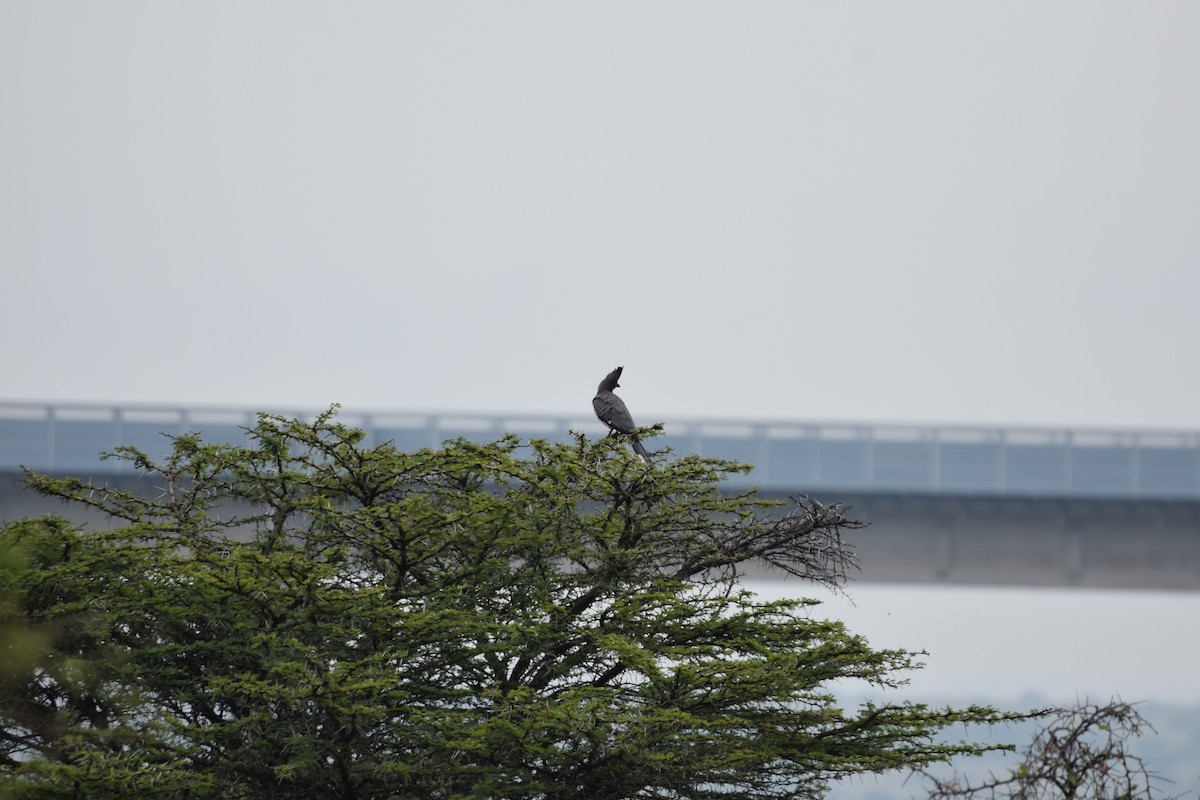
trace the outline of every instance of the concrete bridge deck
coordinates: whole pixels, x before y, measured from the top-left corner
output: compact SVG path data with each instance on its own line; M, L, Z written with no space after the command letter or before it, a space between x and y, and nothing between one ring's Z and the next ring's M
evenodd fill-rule
M879 425L778 421L666 420L666 435L649 443L651 447L730 458L756 465L752 474L730 478L730 488L754 485L770 496L804 493L826 500L846 502L872 527L854 534L863 568L862 580L882 581L1200 589L1200 432ZM123 444L135 445L156 456L168 452L169 436L195 430L211 441L238 442L256 414L242 409L0 402L0 475L15 478L21 465L39 471L117 481L136 480L120 461L100 461L97 454ZM572 430L603 436L601 425L589 417L350 410L338 415L341 422L365 429L370 443L392 441L403 450L431 446L459 436L484 441L511 432L527 438L567 439ZM13 479L0 480L0 520L63 508L19 491ZM312 416L312 410L269 409L293 416Z

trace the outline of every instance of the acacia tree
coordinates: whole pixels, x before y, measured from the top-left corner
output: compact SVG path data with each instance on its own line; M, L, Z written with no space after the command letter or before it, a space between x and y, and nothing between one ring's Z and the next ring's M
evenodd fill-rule
M1116 699L1104 704L1081 703L1069 709L1061 709L1037 731L1022 752L1022 758L1017 767L1002 775L990 775L984 780L972 781L956 773L949 777L940 777L921 770L928 783L930 800L1071 800L1075 798L1111 798L1115 800L1151 800L1168 797L1156 788L1154 774L1132 750L1132 741L1153 728L1133 704Z
M161 463L130 447L111 453L149 474L160 492L143 495L33 474L26 479L35 490L103 510L121 523L113 530L84 533L55 518L19 521L0 530L3 549L24 555L9 567L3 614L27 652L1 678L0 793L23 797L418 798L755 798L820 796L830 780L853 774L917 768L994 748L934 737L952 723L989 723L1018 717L988 708L933 708L907 701L842 710L829 690L843 680L896 688L919 663L910 651L874 649L839 623L810 615L812 600L764 602L738 586L736 569L755 560L826 586L840 587L853 558L841 532L856 526L839 507L802 498L785 505L720 489L723 477L744 467L716 459L659 454L646 466L615 440L456 442L418 453L364 444L364 432L339 425L332 410L310 422L262 414L244 446L205 444L195 435L180 436Z

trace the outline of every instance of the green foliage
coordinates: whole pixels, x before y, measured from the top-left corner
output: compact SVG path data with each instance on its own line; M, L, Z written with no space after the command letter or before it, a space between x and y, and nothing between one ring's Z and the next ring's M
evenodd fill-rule
M205 444L194 436L179 437L164 464L128 447L113 453L150 473L161 490L154 498L30 473L32 488L100 509L123 522L112 531L81 533L55 517L13 523L0 530L0 622L5 656L0 703L0 797L399 798L754 798L819 796L829 780L850 774L914 768L989 748L937 738L946 725L1010 719L990 708L938 709L906 703L842 710L829 690L842 680L897 687L916 663L911 652L874 649L839 623L810 617L811 601L762 602L736 583L737 567L754 560L836 587L852 564L841 509L803 500L781 507L748 494L722 494L720 480L739 465L712 459L659 457L646 466L613 440L450 442L443 449L404 453L389 445L366 447L362 432L337 424L331 411L311 422L261 415L245 447Z

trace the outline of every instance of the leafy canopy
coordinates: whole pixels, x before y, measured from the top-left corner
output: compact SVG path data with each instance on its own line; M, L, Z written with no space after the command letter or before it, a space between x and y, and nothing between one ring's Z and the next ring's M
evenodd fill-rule
M145 471L158 490L141 494L29 473L31 488L103 511L119 522L112 530L83 532L54 517L9 523L0 533L4 580L0 601L6 668L0 674L0 797L392 798L757 798L821 796L828 782L846 775L915 768L990 748L936 736L947 726L1012 718L988 708L940 709L904 702L842 710L830 690L849 678L895 688L918 663L913 652L874 649L838 622L811 617L809 600L765 602L739 587L737 569L754 561L836 588L852 564L842 509L803 499L784 505L720 490L723 477L744 467L716 459L659 454L646 466L616 440L449 442L441 449L402 453L389 444L366 446L363 432L338 424L332 410L309 422L262 414L244 446L206 444L193 434L179 437L161 464L132 447L111 453Z

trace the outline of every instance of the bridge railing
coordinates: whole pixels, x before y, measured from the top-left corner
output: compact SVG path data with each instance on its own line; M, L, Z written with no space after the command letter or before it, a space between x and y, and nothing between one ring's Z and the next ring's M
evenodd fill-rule
M756 465L752 474L732 478L729 483L790 492L838 491L1029 496L1200 499L1200 433L1125 430L882 425L824 422L744 422L713 420L667 420L666 435L650 443L651 449L669 446L678 452L730 458ZM201 433L207 441L233 443L245 440L243 428L254 425L255 411L221 408L14 402L0 402L0 470L13 472L21 466L44 472L95 475L129 469L122 461L101 461L98 454L120 445L134 445L157 457L169 451L170 437L189 431ZM592 418L548 415L478 414L443 412L362 412L343 410L340 422L365 429L369 443L392 441L402 449L434 447L447 439L489 440L511 432L526 438L569 439L571 430L603 436L603 427ZM268 409L289 416L312 417L311 409Z

